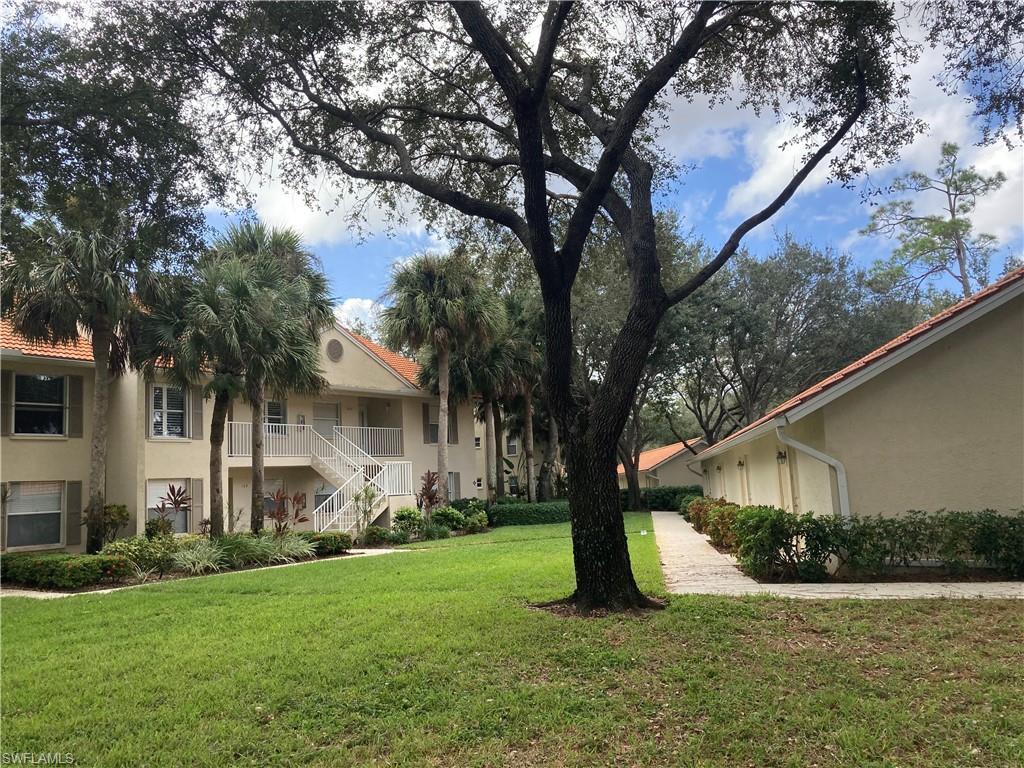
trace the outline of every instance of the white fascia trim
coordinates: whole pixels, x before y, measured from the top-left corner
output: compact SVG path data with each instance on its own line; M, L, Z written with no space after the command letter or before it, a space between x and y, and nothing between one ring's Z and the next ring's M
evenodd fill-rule
M1024 281L1021 281L988 298L964 311L955 318L931 330L862 370L852 374L836 385L787 411L785 415L790 422L796 421L817 410L871 379L1013 299L1024 294Z
M785 418L786 423L793 423L816 411L864 383L1007 302L1024 294L1024 281L1020 281L964 311L955 318L932 329L895 351L855 373L851 374L840 383L779 415L776 419ZM700 458L711 458L735 447L772 432L775 426L771 420L744 434L741 438L714 446L701 454Z
M378 356L338 322L335 320L335 329L360 348L405 387L405 388L414 392L423 392L419 388L414 386Z

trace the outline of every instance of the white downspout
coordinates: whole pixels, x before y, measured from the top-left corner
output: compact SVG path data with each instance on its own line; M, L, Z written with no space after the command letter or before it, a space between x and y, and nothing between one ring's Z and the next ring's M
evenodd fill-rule
M789 423L784 415L777 418L775 424L776 435L783 444L802 452L826 464L834 469L836 473L839 497L840 516L844 518L850 518L850 509L847 477L845 468L841 461L799 441L785 434L783 430Z

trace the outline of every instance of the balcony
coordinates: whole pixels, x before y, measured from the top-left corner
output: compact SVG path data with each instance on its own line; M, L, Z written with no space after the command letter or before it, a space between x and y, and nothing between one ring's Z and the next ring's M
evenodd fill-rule
M374 427L340 426L333 429L339 434L356 445L363 451L371 456L381 458L404 456L403 431L402 427Z

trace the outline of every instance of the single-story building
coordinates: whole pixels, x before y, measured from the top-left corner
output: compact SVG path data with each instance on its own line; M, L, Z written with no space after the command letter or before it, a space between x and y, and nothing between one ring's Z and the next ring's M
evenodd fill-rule
M683 442L678 442L641 452L639 456L638 470L640 486L646 488L665 486L701 485L704 477L689 465L699 452L708 445L704 437L695 437ZM617 469L620 489L628 488L624 466L619 464Z
M798 513L895 516L910 510L995 510L1008 513L1024 507L1024 267L917 326L785 402L760 419L702 452L690 465L701 470L706 495L725 498L736 503L780 506Z

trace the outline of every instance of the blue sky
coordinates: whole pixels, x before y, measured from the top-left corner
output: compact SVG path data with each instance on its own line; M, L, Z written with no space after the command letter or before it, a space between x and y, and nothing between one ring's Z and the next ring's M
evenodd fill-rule
M765 253L773 247L776 234L787 231L800 240L850 253L858 264L866 265L890 252L892 241L858 235L871 212L861 195L862 184L884 185L906 170L932 171L937 162L942 141L952 141L962 145L961 159L989 175L1001 169L1009 178L1000 190L978 204L974 229L995 235L1004 245L992 269L993 277L1001 272L1005 256L1024 253L1024 148L1011 149L1000 143L978 147L979 134L971 119L971 106L965 99L944 94L933 81L941 63L941 54L926 49L910 73L914 112L930 127L905 149L896 165L874 171L853 190L829 182L823 168L813 173L781 213L746 237L743 244L754 253ZM685 229L693 231L715 248L735 226L779 192L798 165L800 148L778 149L793 132L789 126L724 105L711 111L699 102L674 105L661 141L667 152L682 164L696 166L662 195L658 205L678 211ZM392 263L439 243L411 211L402 223L388 226L385 214L371 206L365 209L362 236L351 232L348 214L357 201L337 198L325 181L320 183L319 208L284 187L275 179L264 179L255 190L255 212L271 224L296 227L323 262L338 301L342 322L369 315L385 289ZM226 214L214 214L209 222L217 230L226 221ZM927 209L926 200L917 201L919 210Z

